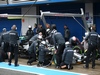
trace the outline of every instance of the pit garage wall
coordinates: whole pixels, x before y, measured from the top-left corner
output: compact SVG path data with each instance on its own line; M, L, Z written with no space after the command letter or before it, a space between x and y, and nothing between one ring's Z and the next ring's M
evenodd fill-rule
M94 24L96 25L96 29L98 30L96 30L100 35L100 11L99 6L100 8L100 3L94 3L94 7L93 10L94 8L93 14L94 12Z
M66 24L68 27L70 31L71 36L69 37L75 36L79 38L80 40L81 41L82 41L82 37L84 34L84 30L81 25L80 25L71 17L44 17L46 18L46 22L50 24L56 24L57 26L57 30L63 34L64 36L64 30L63 26ZM81 13L80 8L86 9L85 8L85 4L83 3L69 3L67 4L60 4L54 5L56 4L52 5L48 5L40 6L40 8L39 9L43 11L58 12L66 13L64 12L69 13ZM83 25L82 19L80 18L76 18L79 22ZM42 23L42 21L39 22Z
M90 29L91 24L92 26L93 24L93 3L85 3L85 15L87 24Z
M59 31L63 34L64 34L63 25L65 24L69 27L71 35L71 36L75 36L74 35L80 39L81 41L82 39L83 34L84 36L84 29L72 18L67 18L61 17L63 18L55 17L46 17L47 24L48 23L53 24L54 22L57 26L58 31ZM70 12L75 13L80 13L80 8L85 8L85 4L81 3L72 3L70 4L65 4L55 5L57 6L53 5L49 6L48 4L48 6L44 5L42 5L38 8L43 11L59 12L65 12L72 13ZM22 20L18 19L19 20L9 20L4 18L0 18L0 32L2 31L2 27L3 29L4 27L8 29L6 30L10 30L12 25L15 24L17 25L17 30L20 36L21 32L20 34L21 30ZM100 10L97 8L100 7L99 3L94 3L93 6L93 10L94 24L96 25L97 31L100 35L100 28L99 30L100 26ZM13 14L20 14L22 13L21 8L1 8L0 10L0 14L4 13ZM77 18L80 23L83 24L81 19L79 18ZM42 21L39 22L42 23ZM33 22L32 25L34 24ZM23 30L24 32L24 29Z
M13 24L14 26L14 23L17 27L18 34L20 35L21 27L21 20L19 19L13 20L9 20L6 18L0 18L0 32L2 32L2 29L5 28L9 31L9 29L10 31ZM21 9L19 8L0 8L0 14L8 13L9 14L21 14Z
M20 37L20 35L25 35L25 34L28 29L28 25L29 25L33 26L31 27L34 28L34 24L36 23L36 18L30 18L16 19L10 19L4 18L0 18L0 32L2 32L2 29L5 28L7 29L7 31L11 30L11 26L15 24L17 26L17 30ZM19 8L21 7L17 8L19 7L12 8L8 7L10 8L6 8L0 9L0 14L5 14L3 13L12 14L19 14L32 15L36 15L36 7L32 7L28 13L26 14L25 14L27 10L28 12L29 7L25 7Z

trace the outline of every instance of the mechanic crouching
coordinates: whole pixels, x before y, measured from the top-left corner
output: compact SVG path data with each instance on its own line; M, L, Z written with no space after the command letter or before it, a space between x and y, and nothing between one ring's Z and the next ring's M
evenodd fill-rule
M49 58L45 55L47 55L47 52L51 52L52 51L47 49L47 45L45 41L41 41L40 45L39 46L39 51L38 62L37 66L41 67L42 66L47 66L51 65Z
M67 68L69 71L69 69L73 69L72 63L74 54L74 50L71 48L71 44L68 42L65 43L65 47L62 57L62 62L60 68L62 69Z
M36 61L37 49L39 45L39 43L43 40L42 33L43 32L39 32L39 33L32 37L31 42L32 40L32 44L31 44L28 49L29 55L29 61L28 59L27 64L30 64L30 66L32 62Z

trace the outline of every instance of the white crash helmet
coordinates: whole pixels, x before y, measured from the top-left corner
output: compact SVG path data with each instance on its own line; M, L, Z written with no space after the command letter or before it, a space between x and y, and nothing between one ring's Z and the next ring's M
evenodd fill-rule
M66 44L71 44L68 42L68 41L64 43Z
M1 29L4 31L6 31L6 28Z
M65 47L69 47L70 46L70 42L68 41L66 42L65 43Z
M51 30L49 29L46 30L47 34L50 34Z
M31 24L30 26L29 24L28 28L32 28Z
M42 39L42 36L40 35L39 34L38 39Z
M45 41L41 41L41 44L46 45L46 42Z
M76 37L74 36L73 35L72 40L76 40Z
M49 32L50 30L51 29L47 29L46 32Z

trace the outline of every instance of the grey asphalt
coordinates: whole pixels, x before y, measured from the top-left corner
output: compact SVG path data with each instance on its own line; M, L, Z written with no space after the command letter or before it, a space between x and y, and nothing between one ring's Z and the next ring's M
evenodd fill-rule
M0 67L0 75L39 75L37 74L29 73L17 71L5 69L1 69Z

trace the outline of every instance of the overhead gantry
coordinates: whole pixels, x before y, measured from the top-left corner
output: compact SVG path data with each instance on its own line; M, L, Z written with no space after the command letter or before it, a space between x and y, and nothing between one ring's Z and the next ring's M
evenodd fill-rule
M81 14L67 13L62 13L50 12L51 11L43 12L41 9L40 12L42 14L38 15L26 15L22 16L24 15L12 14L0 14L0 17L11 19L22 19L27 17L28 19L28 17L31 18L38 18L42 20L44 24L45 25L46 25L46 21L45 16L49 16L62 17L71 17L79 23L75 18L75 17L79 17L82 18L84 26L83 26L80 24L85 30L85 31L89 32L89 30L88 26L86 22L85 15L83 9L81 7L80 11L81 9Z

